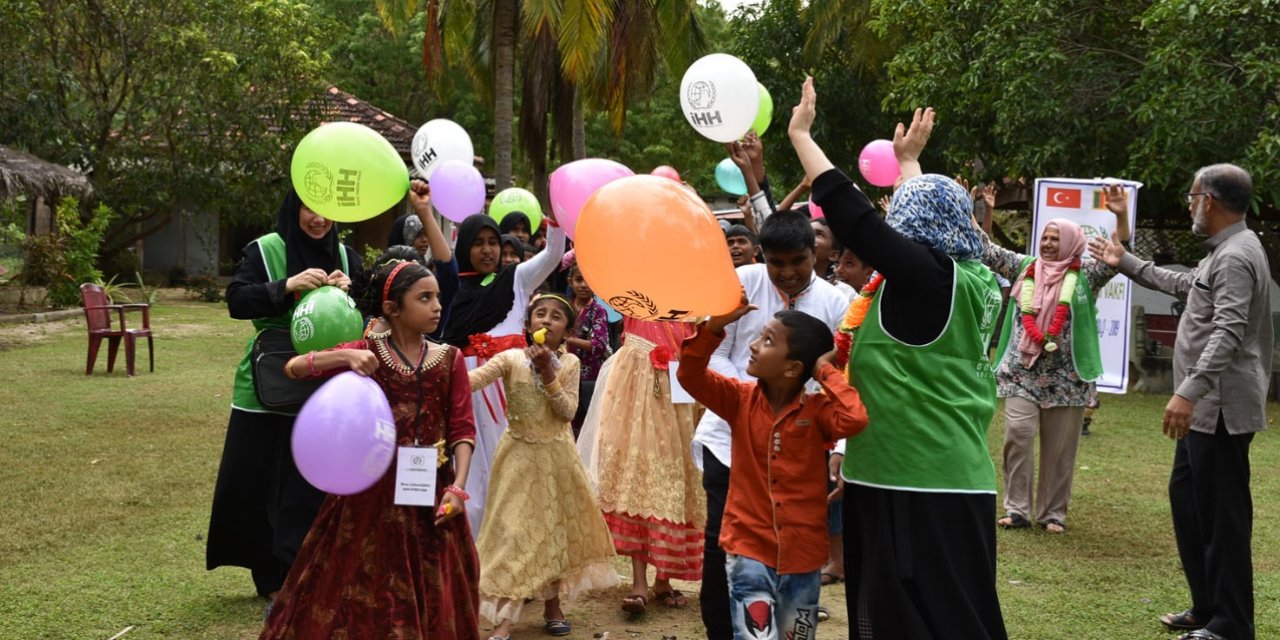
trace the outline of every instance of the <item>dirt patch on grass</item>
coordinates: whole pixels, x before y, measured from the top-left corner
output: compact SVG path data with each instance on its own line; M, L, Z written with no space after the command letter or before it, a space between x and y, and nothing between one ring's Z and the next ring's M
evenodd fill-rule
M84 332L84 318L75 318L66 320L38 323L14 324L0 326L0 352L33 346L56 339L62 339L76 336L77 331Z

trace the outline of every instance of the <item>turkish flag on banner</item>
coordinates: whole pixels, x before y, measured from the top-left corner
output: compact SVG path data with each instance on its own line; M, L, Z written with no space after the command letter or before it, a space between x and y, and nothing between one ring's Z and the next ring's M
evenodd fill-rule
M1067 189L1055 188L1049 187L1046 193L1046 206L1065 208L1080 208L1082 203L1082 192L1078 189Z

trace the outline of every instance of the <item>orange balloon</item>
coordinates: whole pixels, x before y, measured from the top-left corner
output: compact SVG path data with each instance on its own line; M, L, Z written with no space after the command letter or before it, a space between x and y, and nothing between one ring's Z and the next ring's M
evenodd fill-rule
M578 264L592 289L620 313L639 319L676 321L727 313L736 308L741 296L741 285L735 273L722 230L707 205L681 185L661 176L639 175L615 180L598 189L584 204L578 220L575 247Z

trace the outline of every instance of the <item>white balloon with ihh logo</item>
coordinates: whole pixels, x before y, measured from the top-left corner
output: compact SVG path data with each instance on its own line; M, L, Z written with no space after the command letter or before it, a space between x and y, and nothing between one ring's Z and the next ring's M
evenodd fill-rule
M702 135L717 142L731 142L741 139L751 128L757 115L760 101L759 86L753 72L744 62L734 56L719 53L706 56L693 63L686 72L681 83L680 96L683 113L692 127Z
M474 162L474 150L472 142L466 131L459 124L447 119L435 119L423 124L416 133L411 144L411 152L414 165L421 174L429 180L437 167L442 163L451 160L457 160L471 166Z

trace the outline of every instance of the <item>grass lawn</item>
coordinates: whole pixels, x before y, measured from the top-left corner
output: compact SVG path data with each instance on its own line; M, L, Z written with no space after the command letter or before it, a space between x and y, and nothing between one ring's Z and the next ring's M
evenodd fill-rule
M224 306L166 301L152 310L157 337L157 372L142 371L134 380L124 376L122 360L114 374L105 375L105 352L93 377L83 375L85 340L81 319L48 325L0 327L0 541L0 638L109 638L132 626L123 639L153 638L216 639L256 637L264 604L254 596L247 570L204 571L204 543L209 505L227 420L232 372L251 330L248 323L229 320ZM1052 536L1036 530L999 533L999 585L1005 617L1013 638L1165 638L1155 616L1189 604L1174 545L1165 486L1174 446L1160 435L1159 420L1165 397L1105 395L1090 437L1082 442L1068 535ZM1258 638L1280 638L1280 476L1280 448L1271 434L1263 434L1253 444L1254 548ZM589 637L592 631L611 631L614 638L701 637L696 605L681 612L652 612L641 621L625 621L617 608L618 590L567 607L578 626L573 637ZM836 616L820 629L819 638L846 638L839 587L829 587L824 595ZM990 432L991 450L998 460L1004 421L998 417ZM1268 407L1273 423L1278 407Z

